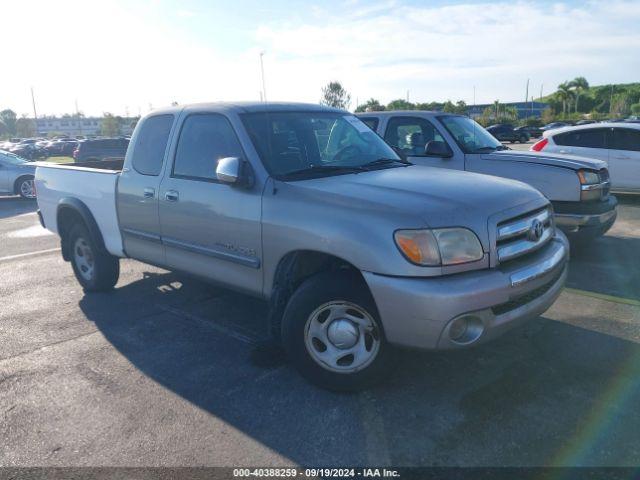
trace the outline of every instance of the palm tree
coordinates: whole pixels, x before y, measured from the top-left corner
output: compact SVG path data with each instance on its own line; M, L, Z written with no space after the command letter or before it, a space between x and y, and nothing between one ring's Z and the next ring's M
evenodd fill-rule
M575 102L575 112L578 113L578 105L580 94L585 91L589 89L589 84L585 77L577 77L568 84L572 89L575 94L576 99Z
M574 92L570 89L572 88L568 82L563 82L558 86L558 90L556 93L556 95L563 105L563 115L565 115L567 111L567 107L570 102Z

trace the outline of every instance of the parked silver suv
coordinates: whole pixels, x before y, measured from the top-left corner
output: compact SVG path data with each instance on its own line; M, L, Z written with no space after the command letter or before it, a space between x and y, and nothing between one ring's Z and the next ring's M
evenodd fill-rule
M384 141L353 115L341 110L305 104L203 104L155 111L140 121L134 133L121 172L115 163L93 163L92 167L42 165L37 171L38 202L45 227L61 235L62 253L87 292L113 288L118 278L118 257L126 257L185 272L269 300L268 320L272 334L281 341L293 362L305 377L329 389L350 390L364 387L384 372L390 344L436 350L474 346L544 312L559 295L567 275L568 244L565 236L555 229L549 201L534 188L513 180L465 172L417 166L401 160Z

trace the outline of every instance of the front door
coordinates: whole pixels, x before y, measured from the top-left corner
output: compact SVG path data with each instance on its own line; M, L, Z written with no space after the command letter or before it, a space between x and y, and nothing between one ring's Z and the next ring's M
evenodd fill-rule
M384 136L384 140L392 146L402 151L408 160L415 164L420 165L462 170L464 170L464 156L454 153L452 157L429 156L425 155L425 147L428 142L432 141L447 142L435 126L428 120L420 117L402 116L394 116L388 120ZM451 151L455 153L457 149L453 149L451 145L449 145Z
M628 128L616 128L613 129L611 148L609 152L609 170L613 189L636 190L640 191L640 130Z
M160 216L162 241L166 249L166 263L168 267L186 271L256 294L262 292L261 205L261 192L259 188L249 189L217 182L216 169L218 160L227 157L245 158L242 148L230 122L224 115L211 113L198 113L187 116L182 124L171 170L166 172L160 188Z

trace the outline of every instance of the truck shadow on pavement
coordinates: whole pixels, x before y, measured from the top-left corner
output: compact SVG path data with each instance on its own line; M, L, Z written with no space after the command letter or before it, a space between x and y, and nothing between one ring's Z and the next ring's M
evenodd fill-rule
M637 433L640 428L640 345L623 339L542 318L487 345L471 350L435 354L399 351L393 373L386 383L364 393L345 395L323 391L305 382L285 361L254 362L254 340L264 336L265 303L172 273L145 275L143 279L121 286L109 294L86 295L79 304L88 319L93 321L110 343L139 370L162 386L294 462L303 465L393 465L397 466L466 465L638 465L640 461Z
M0 219L7 218L27 213L36 212L37 210L37 204L35 200L26 200L19 197L6 197L0 196Z

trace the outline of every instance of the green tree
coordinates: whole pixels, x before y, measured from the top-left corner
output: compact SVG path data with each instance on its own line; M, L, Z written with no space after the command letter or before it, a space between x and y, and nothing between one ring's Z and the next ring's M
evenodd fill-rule
M356 108L356 112L366 112L383 111L385 110L385 106L379 103L379 101L373 98L371 98L364 103L360 105Z
M101 125L101 134L105 136L116 136L120 134L121 122L121 117L115 116L108 112L104 112L103 119Z
M20 137L25 138L34 137L36 133L36 124L34 120L26 117L22 117L16 121L16 135Z
M397 100L393 100L386 106L387 110L412 110L416 108L415 104L414 104L403 99L395 99Z
M561 101L563 109L563 115L566 115L568 106L570 110L570 104L573 94L572 88L569 82L562 82L558 87L556 94L557 98Z
M632 114L637 116L640 115L640 103L636 103L630 106L630 110Z
M577 77L568 84L573 91L575 96L575 112L578 113L580 95L589 89L589 84L585 77Z
M322 88L322 95L320 100L320 104L336 108L347 109L351 101L351 96L341 84L339 81L332 81Z
M3 128L8 135L16 135L16 131L17 115L13 110L9 109L4 110L0 111L0 121L4 126Z

